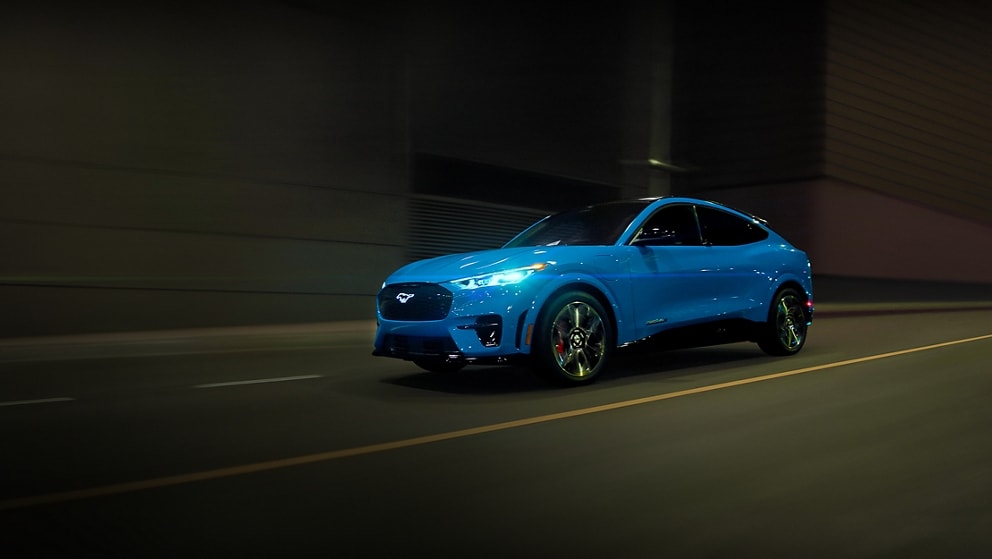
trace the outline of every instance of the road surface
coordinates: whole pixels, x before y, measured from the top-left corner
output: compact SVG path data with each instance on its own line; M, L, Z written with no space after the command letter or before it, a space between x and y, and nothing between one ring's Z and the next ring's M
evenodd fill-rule
M623 351L607 376L592 386L570 389L551 388L524 368L468 368L454 375L425 374L407 362L371 357L370 336L301 333L201 346L169 340L145 342L141 351L108 353L65 346L41 357L11 350L0 361L0 557L674 557L992 557L992 310L818 317L803 353L789 358L767 357L751 343L672 351Z

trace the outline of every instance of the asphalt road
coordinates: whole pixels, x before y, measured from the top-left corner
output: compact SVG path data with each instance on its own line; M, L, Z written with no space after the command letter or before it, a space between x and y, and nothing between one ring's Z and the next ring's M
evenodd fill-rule
M289 332L277 341L258 338L181 352L171 339L144 343L143 351L108 354L69 348L59 358L32 359L10 352L0 368L0 558L81 556L130 557L992 557L992 310L818 317L803 353L789 358L768 358L750 343L664 352L625 351L608 376L589 388L552 389L524 368L469 368L453 376L422 373L408 363L371 357L366 334L326 336Z

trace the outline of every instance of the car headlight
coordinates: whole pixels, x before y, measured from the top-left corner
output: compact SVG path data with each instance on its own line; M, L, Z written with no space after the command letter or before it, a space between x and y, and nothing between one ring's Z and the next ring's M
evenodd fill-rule
M493 273L469 277L445 282L457 289L467 290L487 287L502 286L514 284L518 283L528 278L533 274L546 268L548 266L547 262L524 267L501 271Z

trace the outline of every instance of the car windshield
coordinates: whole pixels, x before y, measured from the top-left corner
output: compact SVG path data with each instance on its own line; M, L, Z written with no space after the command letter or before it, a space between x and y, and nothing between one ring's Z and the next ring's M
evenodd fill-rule
M630 223L651 201L639 200L601 204L564 212L550 216L532 226L506 244L504 248L538 246L577 245L613 245Z

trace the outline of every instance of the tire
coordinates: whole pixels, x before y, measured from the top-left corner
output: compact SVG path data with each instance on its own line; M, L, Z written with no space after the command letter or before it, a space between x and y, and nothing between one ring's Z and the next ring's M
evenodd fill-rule
M587 293L580 291L563 293L552 300L543 308L536 325L534 341L531 351L538 373L553 383L568 386L587 384L593 382L605 368L613 352L614 341L613 326L608 315L599 301Z
M794 288L785 288L776 292L771 304L767 321L763 326L758 341L759 347L766 353L770 355L783 356L793 355L799 352L806 342L808 325L808 317L806 307L807 298Z
M455 373L461 370L465 365L464 363L439 359L418 360L413 361L417 366L429 372L436 373L445 373L443 374Z

